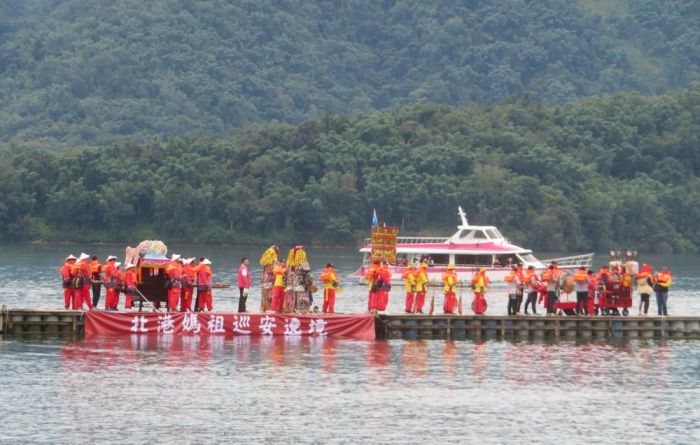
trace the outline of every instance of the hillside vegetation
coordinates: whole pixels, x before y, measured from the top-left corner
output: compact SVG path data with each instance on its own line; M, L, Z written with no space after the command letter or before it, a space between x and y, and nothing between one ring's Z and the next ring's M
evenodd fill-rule
M451 232L457 222L456 206L462 204L473 223L497 224L512 241L539 249L577 251L615 247L652 251L698 251L700 243L700 84L694 84L678 92L648 97L632 93L584 100L563 106L545 106L524 98L506 100L494 105L459 108L424 104L369 115L312 118L298 125L274 124L247 127L226 140L201 136L60 151L13 149L0 158L0 240L26 239L128 241L154 236L168 240L210 242L295 242L351 243L368 233L372 208L376 208L382 221L404 226L404 234L432 231Z
M3 0L0 11L0 143L41 147L107 144L198 133L227 137L231 130L251 123L275 121L295 124L324 113L349 115L426 102L459 106L487 102L526 92L535 103L562 104L581 97L627 91L653 94L681 88L700 77L700 2L684 0L498 0L443 0L436 2L416 0L347 0L325 1L279 0Z

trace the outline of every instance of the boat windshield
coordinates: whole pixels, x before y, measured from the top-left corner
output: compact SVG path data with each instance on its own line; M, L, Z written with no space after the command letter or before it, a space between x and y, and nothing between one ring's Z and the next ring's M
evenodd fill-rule
M464 230L460 235L460 239L465 240L486 240L488 239L484 231L480 230L475 230L471 229L473 230Z
M499 233L497 229L493 228L495 229L488 229L487 228L486 233L490 239L501 239L503 238L501 234Z
M534 263L538 261L532 254L520 254L521 259L526 263Z

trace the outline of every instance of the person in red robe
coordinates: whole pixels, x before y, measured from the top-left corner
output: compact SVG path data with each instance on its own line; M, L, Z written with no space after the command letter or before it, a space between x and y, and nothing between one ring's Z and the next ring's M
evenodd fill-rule
M64 307L66 310L70 309L72 304L74 291L73 286L73 270L77 259L74 255L69 255L65 260L64 264L60 269L61 276L64 295Z
M192 265L194 258L189 258L184 260L183 259L182 278L182 289L180 311L183 312L192 312L192 301L194 288L194 284L196 280L196 272Z
M168 281L169 287L167 297L167 311L177 311L182 288L182 260L180 255L173 254L171 258L171 262L166 266L165 271L168 277Z
M198 269L197 276L197 282L199 301L199 312L206 308L209 312L213 310L213 305L211 289L211 280L212 274L210 266L212 262L205 258L201 263Z
M136 281L135 264L130 263L126 265L126 270L124 276L124 283L126 291L125 305L125 309L132 309L134 296L137 292L136 285Z
M118 286L119 276L119 271L116 265L116 256L108 256L106 263L102 268L102 272L104 275L104 282L106 291L105 304L105 310L115 310L118 308L119 296Z

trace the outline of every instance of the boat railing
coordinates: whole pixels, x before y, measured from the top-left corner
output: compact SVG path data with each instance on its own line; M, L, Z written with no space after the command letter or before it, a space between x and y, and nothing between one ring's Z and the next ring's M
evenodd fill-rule
M592 266L592 261L595 253L589 253L587 254L578 255L563 257L553 258L541 260L541 262L547 265L556 260L559 267L582 266L587 267L587 268Z
M397 244L439 244L448 242L449 237L397 237ZM364 238L364 243L365 247L371 243L371 238Z

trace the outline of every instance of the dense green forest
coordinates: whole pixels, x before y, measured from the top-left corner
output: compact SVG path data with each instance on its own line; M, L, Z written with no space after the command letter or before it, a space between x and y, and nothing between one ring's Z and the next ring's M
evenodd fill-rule
M488 102L526 93L535 101L549 105L566 103L578 98L627 91L656 94L679 89L700 78L700 2L685 0L440 0L337 0L333 1L277 0L2 0L0 10L0 144L41 147L109 144L203 133L228 138L231 130L250 123L275 121L295 124L324 113L351 115L426 102L458 106Z
M153 236L167 240L210 242L303 241L350 243L367 234L373 207L385 222L404 225L404 234L430 230L450 233L457 223L456 208L461 203L474 223L497 224L512 241L539 249L576 251L617 247L659 251L697 251L700 246L700 127L700 83L679 91L651 97L633 93L591 98L558 107L539 104L526 97L506 99L496 104L458 107L422 104L366 115L312 118L298 125L270 124L249 126L224 139L202 136L122 143L104 147L60 150L11 148L0 159L0 236L5 240L27 239L135 241Z

